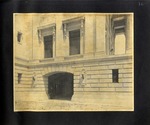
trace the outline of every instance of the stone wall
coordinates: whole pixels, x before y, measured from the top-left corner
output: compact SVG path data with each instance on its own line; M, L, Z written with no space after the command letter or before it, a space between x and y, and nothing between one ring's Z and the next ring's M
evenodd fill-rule
M74 93L83 92L111 92L132 93L133 87L133 79L132 75L133 71L132 66L133 65L132 60L132 56L112 56L110 57L100 58L88 60L83 60L73 61L73 59L69 59L65 60L62 62L56 62L53 60L42 61L38 61L27 63L16 61L15 72L15 90L16 98L17 100L17 95L21 96L21 93L31 94L29 95L31 96L26 99L33 98L44 99L48 99L48 76L52 74L52 73L63 72L68 72L73 73L74 77ZM112 83L112 69L118 69L119 71L119 83ZM85 71L85 82L80 86L79 80L80 82L81 75L83 68ZM17 79L17 73L22 73L22 77L21 82L22 83L18 84ZM34 88L32 85L32 79L33 75L34 71L36 75L36 80ZM39 95L40 93L40 96L36 96Z
M95 98L96 94L98 99L100 93L105 93L105 95L110 96L109 92L110 93L122 93L122 95L129 93L132 94L133 92L133 51L132 53L133 47L132 20L132 16L128 17L129 21L127 23L127 50L125 54L121 55L109 55L109 45L111 40L110 37L112 34L105 29L110 29L111 25L108 22L108 18L106 18L106 15L98 14L77 14L73 15L57 14L41 14L40 16L35 14L27 14L26 17L23 13L22 15L16 15L15 19L14 44L14 88L15 100L48 100L48 76L53 73L62 72L71 72L74 76L74 93L73 98L82 99L86 97L81 95L85 95L88 99L88 96L84 93L88 93L91 95L93 92ZM69 45L66 40L70 37L64 39L63 26L63 21L69 19L73 20L77 17L84 17L84 27L81 46L82 53L79 55L69 55L67 47ZM42 27L55 23L56 25L56 35L54 43L55 45L54 54L54 58L44 59L44 46L43 41L40 41L38 35L38 27ZM112 69L119 69L119 83L112 83ZM18 31L23 32L23 38L21 42L22 43L18 43L16 38ZM21 81L18 85L18 73L22 73ZM36 80L33 85L33 78L34 72L36 76ZM81 75L84 71L84 79L81 83ZM110 40L108 43L108 39ZM123 101L124 95L122 99ZM90 97L93 98L93 96Z

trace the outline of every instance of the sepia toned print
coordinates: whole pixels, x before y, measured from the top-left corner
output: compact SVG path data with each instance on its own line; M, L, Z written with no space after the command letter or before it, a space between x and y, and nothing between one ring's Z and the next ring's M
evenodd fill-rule
M133 13L82 13L14 13L13 18L14 34L13 46L14 44L14 111L134 111L134 83L133 81L134 77L133 73L134 69L133 36Z

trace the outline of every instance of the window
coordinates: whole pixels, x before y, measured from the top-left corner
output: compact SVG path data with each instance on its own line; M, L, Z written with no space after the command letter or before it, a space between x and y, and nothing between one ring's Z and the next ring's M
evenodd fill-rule
M63 35L65 43L66 49L66 53L65 51L66 56L70 56L75 55L79 56L79 55L84 53L84 45L83 47L84 43L84 34L85 26L84 28L85 22L85 21L84 17L78 17L74 18L65 20L61 23L63 23Z
M45 36L44 39L44 58L52 58L53 56L53 36L51 35L47 36Z
M80 54L80 30L73 30L75 31L70 31L69 34L69 54L72 55Z
M119 82L118 77L118 69L112 69L112 82L114 83L118 83Z
M17 41L20 43L21 42L22 34L21 32L18 32L17 37Z
M114 54L116 55L121 54L125 54L126 44L125 27L126 29L126 19L123 15L123 17L114 17L113 20L113 25L114 29L113 27L114 33Z
M106 26L106 42L107 40L106 44L107 54L114 55L125 54L126 52L126 36L127 38L126 33L127 17L126 15L109 15L111 16L107 16L106 21L107 25Z
M114 17L113 19L113 23L116 35L118 33L126 32L125 31L126 20L124 16L122 17Z
M42 48L43 48L41 53L42 57L40 58L53 58L55 57L56 49L56 44L55 46L56 42L55 43L56 39L56 24L54 23L52 24L50 24L38 27L38 34L39 44L42 44Z
M18 84L20 84L21 83L22 73L18 73Z

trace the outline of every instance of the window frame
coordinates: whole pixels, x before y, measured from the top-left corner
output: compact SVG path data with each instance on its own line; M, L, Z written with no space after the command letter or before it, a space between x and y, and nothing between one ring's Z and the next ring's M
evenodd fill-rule
M119 69L112 69L112 83L119 83ZM116 75L116 76L115 77L115 75Z
M68 56L72 57L72 56L76 57L74 56L82 55L84 52L84 36L85 30L84 32L85 28L85 18L83 17L78 17L74 18L65 20L62 21L63 29L63 35L64 41L67 47L67 50L65 54L66 58ZM70 44L70 40L68 39L70 39L69 32L73 31L76 30L80 30L80 52L79 54L75 54L71 55L69 51L70 51L69 44Z
M37 28L38 34L39 43L41 44L41 42L43 47L42 51L43 55L43 59L50 59L55 58L56 53L55 55L56 51L56 25L54 22L53 24L49 24L47 25L41 26ZM49 58L45 58L45 54L44 43L44 37L52 35L53 39L52 42L53 48L52 46L53 50L52 54L53 52L53 56Z
M52 58L53 58L53 39L53 35L48 35L48 36L44 36L43 38L44 50L44 57L45 59ZM45 48L45 44L46 42L45 37L49 37L49 36L52 37L52 40L49 42L47 42L51 44L48 46L52 45L52 49L48 50L51 51L52 51L52 53L50 57L45 57L47 56Z
M71 56L76 55L80 55L81 51L81 46L80 48L81 44L81 36L80 31L81 33L80 29L75 30L69 31L69 55ZM74 31L79 31L79 37L75 37L75 38L79 38L79 42L78 40L79 44L79 48L78 49L79 53L73 54L72 54L71 50L72 46L71 48L71 42L75 42L71 40L74 38L70 36L71 32L76 32Z
M127 31L127 19L128 21L127 15L108 15L106 18L106 32L107 30L106 35L106 51L107 49L106 54L109 55L115 55L115 37L119 34L124 34L125 36L125 53L126 55L127 47L127 35L126 37ZM118 22L119 23L118 25L114 23ZM122 31L120 32L117 31L120 30L122 29Z

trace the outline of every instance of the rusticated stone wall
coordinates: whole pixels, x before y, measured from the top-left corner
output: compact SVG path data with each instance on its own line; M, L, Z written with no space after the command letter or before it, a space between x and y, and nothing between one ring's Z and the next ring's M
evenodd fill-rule
M67 72L73 73L74 77L74 93L81 92L115 92L128 93L132 93L133 91L133 79L132 75L133 73L132 64L133 66L132 60L132 56L112 56L111 58L109 57L105 57L96 59L86 60L82 60L74 61L71 59L64 60L63 62L57 62L57 64L54 60L40 61L36 60L35 62L31 62L27 61L26 62L22 61L16 59L15 74L15 88L16 100L17 96L21 96L23 93L30 94L30 97L33 93L34 98L39 99L48 99L48 94L47 96L48 88L48 76L52 74L52 73ZM112 80L112 69L118 69L119 71L119 82L117 83L113 83ZM82 71L84 68L84 83L80 83L80 82ZM35 72L36 76L36 80L35 85L33 88L32 83L33 85L32 78ZM18 84L18 76L17 78L18 73L22 73L22 76L20 84ZM39 92L40 96L37 96Z

